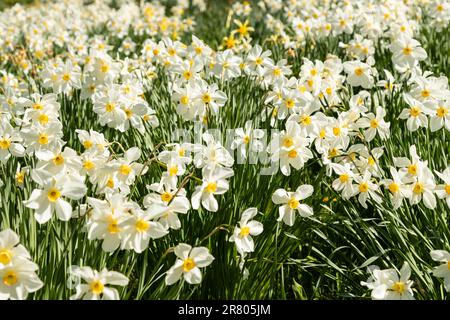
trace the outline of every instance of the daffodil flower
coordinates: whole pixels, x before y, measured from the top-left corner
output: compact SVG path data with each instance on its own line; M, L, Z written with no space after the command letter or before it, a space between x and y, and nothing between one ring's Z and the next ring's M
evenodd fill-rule
M88 267L71 266L69 272L70 275L84 281L84 283L79 282L75 288L76 289L76 293L70 297L70 300L120 300L119 293L116 289L107 285L120 286L126 286L130 280L127 277L120 273L115 271L108 271L105 267L99 272Z
M297 188L295 192L288 192L283 189L277 189L272 196L272 201L276 204L281 205L279 208L279 216L278 221L282 221L289 226L293 226L296 218L296 213L303 217L308 217L313 215L313 209L308 205L301 202L303 200L311 196L314 190L314 188L310 185L302 185Z
M190 284L199 284L202 280L202 275L200 268L206 267L212 263L214 259L206 247L196 247L192 248L189 244L181 243L175 247L174 251L177 257L175 264L168 270L165 279L166 285L171 285L179 281L181 277Z
M255 217L258 213L257 208L248 208L242 213L240 223L239 221L239 226L236 226L232 235L229 240L230 242L234 242L238 251L242 255L254 251L254 242L252 236L257 236L263 232L263 224L260 222L251 219Z
M36 211L34 215L39 224L43 224L50 220L55 211L58 218L63 221L68 221L72 215L72 205L65 199L78 200L80 199L85 195L87 188L78 176L71 175L63 175L51 179L44 182L43 189L34 189L31 194L28 200L24 201L25 206Z
M434 268L433 271L433 275L436 277L443 278L444 280L444 287L447 292L450 292L450 254L448 251L442 250L434 250L430 252L430 254L433 260L442 263L440 266Z
M372 300L414 300L412 288L413 281L409 280L411 273L410 265L405 261L400 271L399 275L395 269L388 269L382 270L377 266L369 266L368 270L371 275L367 282L361 282L361 285L365 286L372 290L371 293Z

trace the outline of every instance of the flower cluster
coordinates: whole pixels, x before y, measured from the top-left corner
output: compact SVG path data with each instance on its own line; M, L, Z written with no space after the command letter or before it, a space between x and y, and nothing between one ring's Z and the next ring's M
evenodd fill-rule
M26 9L19 4L0 13L0 159L2 171L14 169L14 190L7 175L1 177L0 186L19 200L13 202L33 214L38 228L71 227L72 219L81 227L72 236L85 235L89 245L96 245L108 254L121 250L133 257L162 245L166 253L175 252L176 262L165 273L165 285L173 285L181 279L193 285L202 282L201 269L211 265L217 252L202 244L221 230L227 232L226 243L243 265L249 255L256 254L257 241L265 236L271 216L277 228L295 228L304 220L322 219L318 213L332 206L315 202L317 195L332 194L346 206L398 212L404 208L437 211L450 206L450 166L446 162L448 149L437 156L419 142L424 136L429 143L439 135L446 144L450 127L450 92L448 75L439 75L440 69L434 66L435 52L430 51L420 29L423 23L438 31L449 27L450 5L447 1L395 1L302 1L260 0L256 4L238 1L230 5L224 31L216 43L204 35L192 33L197 30L194 12L206 12L209 8L205 0L180 0L171 6L162 0L149 3L126 0L114 1L114 5L98 0L88 4L78 1L59 1ZM8 229L0 233L0 298L23 299L43 286L36 273L38 269L14 232ZM127 286L127 276L105 269L99 272L87 267L72 266L69 274L82 280L71 299L119 299L119 291L106 285ZM373 299L413 299L413 289L408 262L400 270L369 267L371 278L362 284L372 290ZM204 215L221 221L203 238L191 239L190 221L204 221ZM444 280L444 287L449 291L449 253L441 250L431 252L431 259L444 263L432 272ZM272 168L270 180L247 181L243 172L260 169L259 160ZM267 203L255 197L239 210L245 189L271 192ZM184 128L188 139L174 139L175 130ZM232 136L222 137L212 131L234 130ZM18 229L21 235L28 232L22 220ZM1 217L9 215L2 200ZM317 50L325 43L331 44L325 50ZM255 21L265 21L263 30Z

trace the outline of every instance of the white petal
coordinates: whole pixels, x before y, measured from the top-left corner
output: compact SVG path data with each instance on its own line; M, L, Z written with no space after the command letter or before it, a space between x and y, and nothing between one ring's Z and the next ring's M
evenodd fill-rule
M166 285L171 285L177 282L180 278L183 272L182 265L182 261L178 259L178 263L177 263L172 267L168 270L166 275L165 280Z
M193 284L197 284L201 283L202 279L202 275L200 269L196 267L193 268L193 269L188 272L184 273L184 278L188 283Z
M450 253L444 250L434 250L429 253L434 261L445 262L450 261Z
M249 221L247 225L250 229L250 233L252 236L256 236L262 233L263 231L263 225L261 222L255 221Z
M55 202L55 206L56 214L59 219L63 221L69 221L72 215L72 208L70 204L66 201L60 198Z
M288 202L289 201L289 197L285 189L277 189L272 196L272 201L276 204L284 204Z
M190 245L183 243L179 243L174 249L174 253L177 254L175 255L183 260L187 259L192 248Z

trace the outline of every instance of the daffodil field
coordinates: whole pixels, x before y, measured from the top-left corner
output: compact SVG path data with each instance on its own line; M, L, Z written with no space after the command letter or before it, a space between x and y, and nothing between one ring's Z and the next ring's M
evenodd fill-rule
M42 1L6 6L0 13L0 299L396 299L448 299L450 290L450 89L450 2L446 0L258 0L254 1L184 0L104 0Z

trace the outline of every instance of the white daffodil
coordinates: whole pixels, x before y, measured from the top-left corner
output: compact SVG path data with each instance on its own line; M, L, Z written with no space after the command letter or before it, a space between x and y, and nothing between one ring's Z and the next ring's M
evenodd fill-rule
M147 117L150 117L149 108L144 100L143 102L134 103L130 105L131 104L124 105L124 110L126 115L126 119L124 123L124 129L125 131L132 127L137 129L141 134L145 134L145 128L143 120Z
M245 124L244 128L239 128L235 130L235 138L232 143L231 148L234 149L238 149L241 159L247 159L248 152L261 152L263 149L263 143L259 140L264 137L264 131L260 129L252 129L252 122L248 120Z
M445 102L437 102L432 104L431 108L432 112L430 115L430 129L433 133L434 132L442 128L443 126L448 131L450 131L450 99L449 99Z
M30 96L31 99L25 98L20 98L17 103L22 107L26 108L23 120L26 124L30 121L37 123L43 126L47 126L53 122L58 118L60 108L60 104L57 100L57 95L52 93L48 94L42 95L35 93Z
M80 159L82 168L81 169L80 174L89 176L91 182L95 184L96 179L101 167L102 168L106 166L108 159L108 157L101 154L86 152L80 155Z
M251 219L256 216L258 212L257 208L248 208L242 213L240 223L239 221L239 226L236 226L232 235L229 240L230 242L234 242L239 253L243 255L246 253L254 251L254 242L251 236L257 236L263 232L263 224L260 222Z
M423 75L418 74L412 77L410 80L413 84L411 85L411 89L409 93L412 97L420 101L424 102L428 101L435 102L441 101L440 102L446 101L450 93L448 89L448 80L445 76L435 77L425 71Z
M73 89L81 89L81 68L77 65L73 64L69 58L61 68L58 73L59 73L58 80L59 78L59 88L58 92L69 93Z
M172 151L162 151L158 156L158 160L159 160L166 165L167 171L163 173L161 179L161 183L168 185L172 188L175 189L178 181L178 178L184 175L186 171L186 164L192 160L188 157L184 157L179 156L179 153Z
M409 94L404 94L404 99L409 106L409 108L403 109L399 116L399 119L407 119L407 127L409 131L413 132L421 127L428 128L428 119L427 115L432 115L431 104L428 102L423 103L413 98Z
M289 226L293 226L295 221L297 212L303 217L308 217L313 215L313 210L310 206L303 203L301 201L311 196L314 190L314 188L310 185L302 185L297 188L295 192L288 192L283 189L277 189L272 196L272 201L276 204L281 205L279 208L279 216L278 221L282 221Z
M58 218L63 221L68 221L72 215L72 205L65 199L78 200L80 199L85 195L87 188L80 178L74 175L62 175L43 181L42 189L34 189L31 194L28 200L24 201L25 206L34 210L35 210L35 217L39 224L45 223L51 219L53 212L55 212Z
M139 148L135 147L132 147L125 152L123 158L120 158L111 165L117 170L117 177L119 181L129 186L129 185L133 184L136 177L145 174L147 170L147 167L141 164L136 162L141 156L141 152Z
M117 193L107 196L106 200L100 200L93 198L87 198L88 205L92 207L93 211L87 223L86 227L88 231L88 239L92 240L96 239L103 240L102 245L102 249L107 252L111 252L117 249L121 242L123 235L123 228L125 227L125 223L129 216L127 212L132 206L131 204L127 202L123 195Z
M22 139L20 134L17 129L13 128L7 120L3 120L0 125L0 161L5 162L12 156L20 157L24 156L25 152L25 148L21 144Z
M93 62L89 64L92 69L92 74L95 78L97 84L112 83L116 79L119 74L121 63L116 61L105 52L98 52L94 58ZM103 43L100 47L107 48Z
M204 140L207 146L196 144L198 145L194 145L194 151L195 153L193 161L195 166L198 168L202 168L206 167L208 170L211 169L222 166L226 167L230 167L233 165L234 161L233 157L230 154L222 145L219 141L216 141L212 134L207 132L202 135L203 142Z
M33 293L43 287L43 283L39 278L36 273L39 268L37 264L22 257L18 257L13 260L13 262L5 266L0 266L0 300L25 300L29 293Z
M115 271L109 271L105 268L99 272L88 267L71 266L69 272L70 275L84 281L84 283L79 282L75 288L77 292L69 298L72 300L77 300L81 299L86 300L119 300L120 298L117 290L106 285L121 286L126 286L130 280L124 275Z
M197 87L189 83L182 87L174 86L172 96L173 101L177 101L177 106L176 110L179 115L185 120L194 120L197 115L197 110L194 104L196 95L198 96Z
M298 123L302 129L306 130L307 135L311 136L315 136L315 132L317 131L323 114L315 112L317 111L316 107L308 106L301 109L298 114L292 114L287 120L286 122L293 121Z
M228 168L220 168L220 167L213 170L204 170L203 177L203 181L201 186L197 186L192 196L191 200L193 209L197 210L200 208L200 204L207 210L215 213L218 209L218 203L214 196L215 195L221 195L225 193L229 188L229 184L226 179L233 176L233 170Z
M376 115L370 113L359 119L356 124L361 128L368 128L364 132L364 136L367 142L369 142L374 139L377 133L380 135L381 140L386 140L389 136L390 130L389 132L390 123L385 122L383 118L385 117L386 113L385 109L381 107L377 107L376 111Z
M303 99L301 99L299 94L297 90L286 88L281 89L281 98L276 105L278 108L276 115L278 119L283 120L291 114L297 113L301 103L302 103Z
M343 64L344 69L347 74L347 82L352 86L356 87L361 86L366 89L373 87L374 83L374 79L372 75L372 71L371 67L367 64L359 61L348 61Z
M19 244L19 236L15 232L10 229L6 229L1 231L0 232L0 268L11 264L15 258L20 257L26 259L31 259L30 255L26 248L23 245Z
M427 208L432 209L436 208L436 200L434 192L436 187L435 180L431 170L424 166L420 170L417 175L417 180L412 186L412 195L410 199L410 205L418 204L421 200Z
M369 92L365 90L361 90L358 94L352 96L349 102L350 110L354 110L353 111L358 114L365 113L369 112L367 107L371 104L371 96Z
M216 57L216 62L213 70L216 76L221 79L225 81L241 76L241 70L240 65L242 62L242 58L234 54L232 50L227 50L218 53Z
M220 91L217 84L208 85L205 81L201 80L198 86L198 94L195 98L195 102L200 111L196 112L202 117L205 115L209 109L213 115L218 115L220 108L224 106L228 99L224 92Z
M399 87L400 85L395 83L395 79L391 72L385 69L384 72L386 75L386 80L381 80L377 82L377 85L385 90L385 93L392 93L394 90L395 89Z
M395 64L401 65L405 65L414 66L417 61L421 61L427 59L427 54L425 50L420 47L420 43L416 40L406 36L402 35L392 42L389 48L393 54L392 59Z
M354 179L356 183L355 187L356 187L356 195L358 195L358 200L363 207L368 208L366 203L368 198L372 198L375 202L379 203L383 202L381 196L377 193L378 189L378 185L372 182L372 177L370 171L366 170L363 175L355 175Z
M26 177L28 176L30 172L30 168L29 166L21 167L19 162L17 167L15 177L15 181L16 185L22 189L24 186L24 182L26 181Z
M100 92L93 96L93 100L94 104L93 111L99 115L99 121L101 125L107 125L120 131L123 132L125 131L125 122L127 119L127 115L123 107L124 103L119 91L117 88L112 88L106 92Z
M57 143L61 143L63 141L61 139L63 135L62 128L62 124L58 121L56 121L44 127L42 125L38 124L34 126L22 129L21 134L22 132L23 142L27 153L31 153L35 151L39 151L48 150Z
M291 166L298 170L303 167L307 160L313 158L313 154L309 148L309 140L305 135L304 131L300 127L298 123L293 121L288 121L286 124L286 131L281 132L281 134L274 134L269 146L269 150L271 154L271 158L274 163L279 161L281 172L287 176L291 174Z
M54 147L44 151L45 150L36 151L35 156L40 160L35 169L33 170L43 170L48 172L55 176L59 174L69 174L67 173L78 175L81 169L81 160L76 151L68 147L63 148L62 143L56 143Z
M178 217L178 214L186 214L191 206L190 202L186 196L186 192L184 188L180 189L172 188L169 186L162 183L155 183L148 187L155 192L149 194L144 198L143 203L150 213L160 212L154 218L166 228L177 229L181 229L181 223Z
M246 71L247 73L255 75L261 78L265 72L267 66L273 62L270 58L272 52L269 50L263 52L261 45L255 45L249 52L246 59L247 70Z
M436 277L443 278L444 280L444 287L447 292L450 292L450 254L448 251L442 250L434 250L430 252L430 253L433 260L438 262L442 262L443 263L439 266L434 268L433 271L433 275Z
M352 183L354 178L354 174L352 170L352 165L349 163L342 164L332 163L330 164L331 168L340 176L332 182L332 186L335 191L341 192L343 198L348 199L355 195L357 192L355 185Z
M290 68L286 59L281 59L275 64L267 64L266 69L263 75L265 83L270 84L274 83L276 81L281 78L288 77L292 74L292 70Z
M413 281L409 280L411 274L411 270L409 265L406 261L402 267L399 275L395 269L388 269L382 270L377 266L371 266L367 269L371 275L367 282L361 282L361 285L365 286L372 290L371 294L372 300L414 300L412 288Z
M410 156L411 158L409 159L405 157L398 157L394 158L394 162L395 166L400 167L402 172L403 173L407 173L407 177L413 179L417 177L418 172L420 172L422 167L427 166L427 162L422 161L417 153L417 149L415 145L411 145L409 149Z
M375 177L380 177L380 175L383 171L383 169L380 165L380 159L384 152L384 148L381 147L374 148L370 151L365 147L358 151L360 155L357 159L353 160L354 164L361 172L365 172L367 170Z
M168 234L167 230L161 223L151 220L161 213L155 210L146 212L140 209L134 210L133 211L132 215L125 221L122 236L122 249L133 249L135 252L140 253L147 249L150 239L158 239ZM161 211L164 211L164 208L160 208Z
M109 156L109 151L107 147L109 146L109 142L105 138L103 134L93 130L92 129L88 131L78 129L74 131L78 134L78 139L79 139L84 148L85 152L94 153L99 153L105 156Z
M202 275L200 268L206 267L212 263L214 259L206 247L196 247L192 248L189 244L181 243L175 247L174 251L177 257L175 264L168 270L165 279L166 285L171 285L177 282L183 276L184 280L190 284L199 284L202 280Z
M446 202L448 207L450 208L450 167L447 167L442 173L435 171L436 175L445 183L441 185L437 185L435 189L435 192L439 199L445 199Z
M389 190L392 204L394 209L396 209L400 207L404 198L409 199L412 195L412 191L410 186L405 184L404 179L405 174L397 171L394 167L390 167L390 171L392 179L386 179L380 182Z

